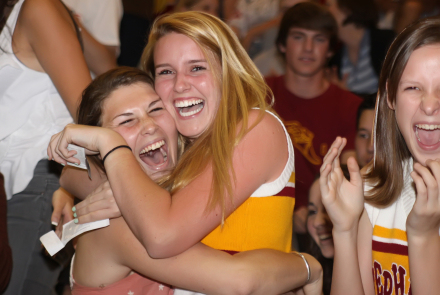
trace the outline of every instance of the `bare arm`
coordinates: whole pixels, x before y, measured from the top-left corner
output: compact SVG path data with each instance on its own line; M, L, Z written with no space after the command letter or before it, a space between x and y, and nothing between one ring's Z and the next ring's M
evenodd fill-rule
M358 165L353 158L348 159L347 164L350 174L350 182L345 178L340 167L339 160L340 154L346 143L346 139L337 138L330 148L328 153L325 157L321 170L320 184L321 188L323 203L333 223L333 236L335 252L334 261L332 287L331 294L365 294L362 282L358 251L359 220L363 211L363 184ZM363 223L366 217L364 215Z
M89 68L95 75L99 75L104 73L109 70L118 66L116 61L117 55L116 56L117 46L106 46L102 44L93 37L81 23L77 18L77 23L80 27L84 43L84 54L86 62Z
M118 149L109 155L105 163L107 173L114 195L123 215L133 232L153 257L161 258L173 256L187 249L200 240L221 223L221 213L218 207L207 215L205 211L210 193L212 172L209 166L192 182L171 197L169 193L155 184L151 179L147 177L132 154L128 149ZM286 138L283 128L277 120L270 115L265 115L261 122L249 132L237 146L234 151L233 164L236 176L236 184L233 190L234 205L239 206L262 184L276 179L285 167L288 157ZM70 125L64 131L60 143L58 139L59 135L54 136L48 152L58 161L65 162L64 158L72 155L65 150L68 142L72 142L92 150L99 150L103 156L114 147L126 143L116 132L103 128L89 127ZM232 206L227 206L226 217L236 208ZM251 126L257 115L254 111L250 119Z
M64 7L58 1L46 0L24 1L17 25L17 29L14 33L14 39L24 46L18 49L17 57L20 58L20 54L26 55L27 46L31 46L28 55L36 57L37 63L30 62L37 70L41 69L48 74L59 92L73 118L76 119L76 112L82 92L91 81L91 79L73 24ZM23 58L26 64L27 59Z
M440 177L440 163L437 161L428 160L425 167L416 162L414 165L414 170L411 174L416 187L417 195L415 203L407 219L408 256L411 275L411 288L412 294L440 294L440 282L438 278L440 271L440 266L438 262L440 258L440 239L439 235L440 219L440 193L439 189Z
M296 255L272 250L256 250L240 253L232 256L224 252L212 249L200 243L197 244L181 254L171 258L163 259L153 259L149 257L144 247L134 236L122 218L112 220L110 227L93 232L81 237L78 244L74 270L74 277L79 283L96 287L102 283L109 284L114 282L127 275L129 271L124 268L116 274L114 270L120 269L120 265L136 271L152 279L178 287L210 294L278 294L303 286L307 279L307 271L303 260ZM309 283L316 284L315 291L305 294L321 294L322 286L321 276L322 272L319 264L313 257L306 255L312 270L312 277ZM96 259L103 263L91 263ZM112 281L104 281L112 277Z

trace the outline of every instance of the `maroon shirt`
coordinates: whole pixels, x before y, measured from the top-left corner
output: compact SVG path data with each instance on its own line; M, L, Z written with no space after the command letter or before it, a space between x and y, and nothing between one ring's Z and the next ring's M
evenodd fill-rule
M356 115L358 107L362 100L355 95L332 84L329 87L324 93L314 98L303 99L293 94L285 87L284 76L267 78L266 81L273 92L275 99L274 108L284 121L295 148L295 182L296 200L295 209L308 205L308 191L318 173L322 163L323 158L326 154L329 148L337 136L347 137L347 144L346 149L354 149L354 140L356 132Z

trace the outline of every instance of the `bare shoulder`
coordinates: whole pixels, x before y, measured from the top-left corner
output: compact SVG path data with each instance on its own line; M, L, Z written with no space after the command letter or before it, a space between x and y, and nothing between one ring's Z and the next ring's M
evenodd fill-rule
M61 1L51 0L28 0L23 3L20 13L20 19L24 25L30 29L35 29L40 27L39 24L53 24L53 22L65 21L69 21L70 16ZM71 24L73 29L73 21Z
M287 138L281 122L273 115L267 112L266 111L260 121L260 110L252 110L249 114L249 125L251 128L241 141L238 147L239 150L243 151L243 154L247 154L255 159L258 159L262 166L267 168L267 180L271 181L277 178L281 173L285 167L289 156Z
M282 134L285 139L285 134L284 129L280 120L275 117L276 115L272 113L266 112L265 111L262 118L259 122L261 112L260 110L254 109L249 112L249 126L252 126L251 127L255 124L255 128L258 130L264 131L268 131L273 130L273 134L274 133L282 132Z

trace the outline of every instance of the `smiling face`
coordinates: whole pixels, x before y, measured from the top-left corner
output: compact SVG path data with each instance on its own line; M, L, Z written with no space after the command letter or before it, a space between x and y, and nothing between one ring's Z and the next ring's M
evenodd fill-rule
M169 33L157 41L154 51L155 77L155 89L162 100L166 108L175 120L177 129L181 134L190 138L197 138L206 131L212 122L216 115L221 96L219 88L213 75L213 70L210 65L199 46L192 40L188 37L181 34ZM219 65L217 61L210 61L213 66Z
M139 82L128 86L122 86L112 92L108 98L104 101L101 122L102 120L102 127L113 129L123 137L131 148L134 155L141 165L146 173L156 179L164 174L159 172L166 172L175 166L177 155L177 131L175 127L174 121L164 107L162 102L151 86L145 83Z
M374 123L374 119L375 111L370 109L367 109L362 112L359 119L359 123L357 127L357 131L355 139L355 144L356 158L360 167L362 167L369 163L373 158L374 154L374 150L372 138L372 132Z
M308 230L313 239L319 247L321 251L323 256L327 258L334 258L334 247L332 235L332 231L333 225L322 203L319 180L315 180L310 189L309 196L307 227Z
M428 45L415 50L411 55L401 77L397 90L396 101L393 103L388 102L389 107L395 111L396 118L399 129L414 160L424 165L426 160L440 158L440 44Z
M331 54L329 50L329 39L327 35L321 32L307 29L293 27L289 31L285 46L280 45L280 51L284 52L288 71L292 71L294 74L305 77L310 77L324 70L327 61Z

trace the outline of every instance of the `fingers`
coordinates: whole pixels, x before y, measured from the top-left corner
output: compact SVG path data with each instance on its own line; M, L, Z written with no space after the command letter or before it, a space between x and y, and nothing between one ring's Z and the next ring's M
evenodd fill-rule
M117 218L121 216L122 215L118 212L120 211L116 212L111 208L112 209L104 209L96 211L91 212L87 214L80 216L78 216L78 224L83 224L85 223L97 221L107 219Z
M429 166L425 167L418 163L414 163L414 170L411 175L415 181L417 192L417 201L418 205L427 205L430 196L431 199L438 198L438 183L429 169ZM427 160L427 164L433 165L432 161Z
M350 181L353 185L358 186L363 186L363 182L362 177L360 173L360 169L358 164L354 157L350 157L347 161L347 166L350 176Z

